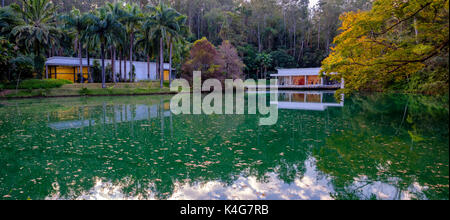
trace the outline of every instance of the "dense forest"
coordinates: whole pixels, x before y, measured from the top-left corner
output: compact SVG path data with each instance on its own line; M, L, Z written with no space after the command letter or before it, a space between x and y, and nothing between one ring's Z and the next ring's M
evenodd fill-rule
M448 1L414 0L407 1L389 0L319 0L316 5L305 0L134 0L119 3L128 14L128 19L117 18L124 27L126 45L107 45L105 58L116 57L141 61L158 60L170 61L177 70L190 70L198 66L188 62L194 60L192 49L194 45L202 45L211 49L207 43L197 42L206 40L214 47L210 52L225 56L223 51L218 51L219 47L228 48L227 53L233 55L236 51L241 61L236 60L234 56L229 59L237 69L242 68L243 74L227 73L234 76L239 75L246 78L265 78L277 68L289 68L318 67L323 65L325 72L337 72L337 79L345 78L349 91L365 89L394 89L424 92L431 91L438 92L448 88ZM163 47L158 41L146 42L141 41L152 27L145 26L145 17L153 15L148 6L157 6L162 4L172 9L183 18L178 28L187 28L181 32L177 30L181 40L174 42L163 42ZM97 0L86 1L66 0L51 0L52 5L56 6L54 15L49 15L54 21L53 27L63 29L68 22L60 19L62 15L73 14L75 8L82 14L99 14L104 8L106 13L115 14L114 8L108 7L108 2ZM46 57L57 55L79 57L79 46L73 44L78 38L70 31L65 30L57 39L48 41L43 48ZM14 22L7 10L1 9L0 20L2 51L19 46L15 35L8 35ZM91 57L101 58L101 44L91 45L84 41L80 50L88 50ZM217 66L224 63L223 59L216 62L210 59L206 66ZM4 0L5 7L13 3L22 5L24 1L12 1ZM390 62L382 59L397 58L405 62ZM15 58L12 63L25 63L26 57L22 59ZM15 73L28 69L19 64ZM130 14L135 16L134 20L129 18ZM362 39L367 43L361 43L358 39ZM409 56L404 61L402 56ZM223 68L217 72L224 72Z

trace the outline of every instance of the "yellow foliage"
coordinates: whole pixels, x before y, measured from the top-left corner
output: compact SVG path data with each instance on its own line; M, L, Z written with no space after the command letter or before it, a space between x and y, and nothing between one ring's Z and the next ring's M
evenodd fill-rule
M338 73L332 77L339 80L342 76L346 83L346 88L353 90L368 89L381 89L388 86L394 82L401 82L407 80L410 75L419 71L428 65L427 61L436 56L448 50L449 27L448 22L448 0L413 0L409 1L389 0L376 0L371 11L361 11L344 13L340 17L342 24L340 28L341 33L334 39L334 46L331 53L322 63L322 73Z

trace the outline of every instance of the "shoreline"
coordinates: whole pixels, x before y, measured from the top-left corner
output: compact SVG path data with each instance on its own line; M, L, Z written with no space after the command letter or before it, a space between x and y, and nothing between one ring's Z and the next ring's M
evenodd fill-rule
M174 95L178 93L174 92L160 92L158 93L150 93L130 94L96 94L76 95L53 95L47 96L40 95L34 96L26 96L6 97L1 97L0 95L0 100L5 100L24 99L35 99L56 98L66 98L87 97L106 97L111 96L109 97L128 96L144 96L165 95Z
M175 95L180 92L163 91L159 92L137 93L128 93L106 94L84 94L62 95L39 95L21 96L5 96L5 92L8 95L7 90L1 91L3 96L0 96L0 100L29 99L34 99L57 98L65 98L88 97L109 97L132 96L145 96L168 95ZM359 94L381 93L386 94L409 94L431 96L435 96L431 94L400 91L369 91L365 90L357 92ZM297 91L301 92L308 91L339 91L335 89L286 89L284 88L277 91ZM206 91L202 91L202 93L211 93ZM266 88L266 91L270 91L270 89ZM248 91L247 87L244 91ZM224 93L226 91L221 91ZM445 94L442 95L445 96ZM13 90L8 90L11 91Z

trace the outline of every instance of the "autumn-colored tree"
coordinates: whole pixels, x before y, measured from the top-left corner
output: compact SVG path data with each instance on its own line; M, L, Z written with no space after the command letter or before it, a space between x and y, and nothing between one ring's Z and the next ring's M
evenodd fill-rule
M224 79L225 75L223 71L224 62L219 53L214 46L205 37L196 41L193 45L190 52L190 56L184 64L182 68L183 72L183 76L187 79L191 79L192 77L193 71L202 71L202 79L214 78L219 79Z
M238 55L238 53L235 47L228 41L223 41L221 45L219 46L218 50L223 61L223 70L225 71L226 75L227 78L238 79L243 78L243 69L245 66L241 59Z
M340 80L342 76L345 80L347 92L364 89L382 89L395 88L428 91L448 91L448 81L449 77L448 62L449 28L449 4L447 0L412 0L408 1L390 0L379 0L374 2L372 10L345 13L341 17L342 22L341 33L334 40L335 45L329 57L322 62L322 72L327 73L338 73L332 77Z

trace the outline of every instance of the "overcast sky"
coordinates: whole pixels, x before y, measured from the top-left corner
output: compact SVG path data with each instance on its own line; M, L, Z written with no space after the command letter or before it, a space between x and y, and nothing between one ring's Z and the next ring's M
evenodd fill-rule
M319 0L309 0L309 7L311 8L317 4Z

